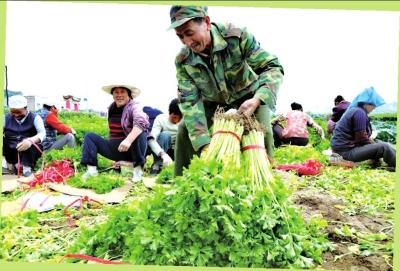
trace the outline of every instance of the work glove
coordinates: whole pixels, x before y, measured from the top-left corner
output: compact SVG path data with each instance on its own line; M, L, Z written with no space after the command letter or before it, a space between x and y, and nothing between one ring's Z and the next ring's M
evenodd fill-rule
M24 140L17 144L16 149L20 152L25 151L31 147L32 145L32 141L28 139L24 139Z
M130 147L132 143L127 139L124 139L120 144L118 148L119 153L120 152L124 152L128 151L128 150Z
M162 152L160 156L161 156L163 162L163 166L168 166L172 164L173 162L172 158L166 153L164 152Z

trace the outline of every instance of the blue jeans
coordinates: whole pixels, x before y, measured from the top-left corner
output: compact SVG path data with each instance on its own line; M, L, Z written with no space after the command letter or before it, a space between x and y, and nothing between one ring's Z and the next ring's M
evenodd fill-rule
M53 149L62 150L64 147L65 146L72 148L76 146L76 143L74 135L72 133L68 133L60 137L53 143L49 149L49 150Z
M133 162L134 166L141 165L142 167L145 163L145 158L147 146L147 134L143 131L135 140L130 147L127 152L119 152L118 147L124 139L111 139L107 140L96 134L92 133L87 133L84 138L82 153L81 164L86 165L97 166L98 163L97 158L97 153L105 157L114 161L129 161Z
M170 132L166 131L162 132L161 132L157 138L157 141L161 148L173 159L174 159L174 151L172 148L172 138ZM160 166L162 163L162 158L153 153L154 160L154 164L152 165L156 165L156 164Z

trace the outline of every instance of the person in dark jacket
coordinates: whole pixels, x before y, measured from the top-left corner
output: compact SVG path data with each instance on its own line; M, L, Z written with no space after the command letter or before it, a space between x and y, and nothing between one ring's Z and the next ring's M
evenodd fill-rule
M22 175L26 177L31 176L34 167L42 152L42 145L40 144L46 135L46 133L43 121L40 116L32 112L27 109L27 99L23 96L17 95L11 97L9 100L9 104L10 112L5 115L3 130L3 155L7 163L7 168L2 169L4 173L5 169L9 173L15 173L15 167L22 167Z
M334 103L335 105L332 110L332 115L328 122L328 134L332 134L335 126L336 124L340 119L350 104L351 103L347 101L340 95L339 95L335 98Z
M144 106L143 108L143 112L147 114L149 118L149 130L150 132L152 128L155 120L158 115L159 115L164 113L160 110L159 109L148 106Z
M154 122L154 125L149 136L148 147L149 145L149 152L153 153L154 161L150 174L158 174L164 166L167 166L173 163L174 155L175 148L176 136L178 130L178 126L182 118L182 113L179 108L179 103L177 97L171 101L169 105L168 114L161 114L157 116Z
M394 148L388 143L379 141L375 141L371 138L372 130L370 121L368 114L377 107L385 103L373 87L370 87L361 92L354 100L336 125L330 143L333 152L338 154L348 161L358 162L373 159L377 164L382 157L389 167L395 167L396 163L396 153Z

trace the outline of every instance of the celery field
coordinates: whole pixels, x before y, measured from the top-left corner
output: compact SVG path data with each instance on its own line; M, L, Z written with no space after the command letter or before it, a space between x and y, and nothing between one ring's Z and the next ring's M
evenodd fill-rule
M329 139L321 139L310 129L310 143L306 147L286 146L275 149L271 172L264 170L270 163L253 165L254 153L242 154L241 158L219 157L224 148L230 148L241 155L233 140L228 146L211 146L207 157L196 157L181 177L173 178L173 167L164 168L156 177L156 185L149 189L142 183L133 185L124 201L119 204L98 204L84 203L82 208L69 209L69 216L65 216L64 205L47 212L28 210L0 218L0 259L5 261L44 262L88 262L77 258L63 258L68 254L82 254L107 260L139 265L158 265L287 268L338 270L393 270L394 228L394 203L395 173L382 168L373 168L367 163L360 163L357 167L350 169L330 165L327 157L321 152L329 147ZM67 181L72 186L93 189L100 194L121 186L130 176L109 171L113 161L99 157L99 176L82 184L79 176L86 170L79 164L84 133L90 131L106 137L108 132L107 120L94 114L74 113L62 113L60 118L77 131L77 148L51 151L37 163L37 171L43 162L47 164L57 160L70 159L77 173ZM378 130L378 139L396 144L396 118L394 114L372 116L373 127ZM274 168L278 165L304 162L308 160L318 161L322 166L317 176L300 176L291 171L281 171ZM9 193L2 193L0 200L2 204L16 200L31 191L18 189ZM326 130L326 116L321 115L312 117ZM150 155L145 166L145 174L148 178L152 160ZM246 138L252 147L258 139L255 134ZM255 172L257 176L250 178L258 181L252 184L248 176ZM272 182L262 184L267 174ZM252 166L233 167L244 162ZM35 187L32 191L39 191L42 187ZM71 225L69 218L74 220L75 224ZM53 193L48 188L45 193Z

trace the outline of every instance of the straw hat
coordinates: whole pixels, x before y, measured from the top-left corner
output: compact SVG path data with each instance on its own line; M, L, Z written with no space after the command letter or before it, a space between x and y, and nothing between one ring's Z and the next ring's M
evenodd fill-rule
M112 94L112 90L117 87L120 87L128 89L130 91L131 95L130 94L129 96L129 91L128 93L129 97L130 95L132 98L136 97L140 94L140 90L137 88L133 86L129 85L106 85L108 86L103 86L102 89L109 94Z

